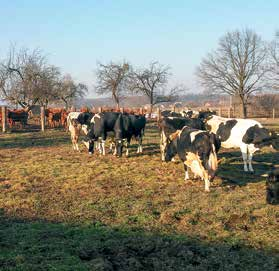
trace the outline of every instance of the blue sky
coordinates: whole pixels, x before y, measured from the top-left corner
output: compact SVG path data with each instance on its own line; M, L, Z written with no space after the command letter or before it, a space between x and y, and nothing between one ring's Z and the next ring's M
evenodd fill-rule
M147 1L143 0L137 1L112 0L86 1L59 0L37 1L33 0L17 1L0 0L0 59L5 56L9 47L10 43L16 43L18 47L41 48L48 57L50 63L60 67L64 73L71 73L75 79L86 83L91 87L94 83L94 72L97 60L103 62L127 60L136 66L144 66L154 60L172 67L172 83L183 83L190 87L193 92L197 89L194 73L203 56L212 49L216 48L219 38L228 31L249 27L254 30L266 40L272 39L276 29L279 29L278 17L279 1L272 0L266 1L253 0L245 1L236 0L232 1L190 1L162 1Z

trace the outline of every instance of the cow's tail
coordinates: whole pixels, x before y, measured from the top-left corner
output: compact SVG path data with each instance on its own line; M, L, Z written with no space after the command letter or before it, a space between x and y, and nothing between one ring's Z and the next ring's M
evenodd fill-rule
M218 163L217 156L217 152L219 149L219 141L215 134L214 133L210 133L210 139L211 149L209 157L209 164L211 169L215 171L216 169L217 171Z

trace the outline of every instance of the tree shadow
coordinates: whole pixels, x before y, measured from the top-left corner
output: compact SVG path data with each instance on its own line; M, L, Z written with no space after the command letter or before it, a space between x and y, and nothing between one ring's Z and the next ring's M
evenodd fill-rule
M88 224L69 224L46 221L6 217L2 209L0 216L0 270L55 270L70 270L178 270L264 270L278 270L279 255L274 253L246 247L239 239L225 242L213 243L206 242L199 239L183 235L173 235L148 232L140 228L115 228L103 225L98 222Z
M0 139L0 149L26 148L37 147L42 147L59 146L67 144L69 144L69 135L66 135L68 134L56 136L52 134L32 133L33 134L27 133L16 133L8 136L2 137Z

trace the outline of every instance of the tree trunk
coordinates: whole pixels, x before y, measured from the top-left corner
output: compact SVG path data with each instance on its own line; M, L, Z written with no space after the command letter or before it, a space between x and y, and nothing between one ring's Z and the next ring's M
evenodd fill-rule
M65 105L65 109L68 110L68 103L65 99L64 101Z
M242 118L246 119L247 117L247 105L244 100L241 100L241 104L242 108L241 114Z
M150 114L152 114L153 110L153 96L151 93L150 100Z

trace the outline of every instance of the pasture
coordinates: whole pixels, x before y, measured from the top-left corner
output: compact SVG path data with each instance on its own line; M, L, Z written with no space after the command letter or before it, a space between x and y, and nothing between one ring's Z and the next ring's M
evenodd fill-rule
M132 145L131 157L116 158L110 154L104 157L96 153L90 157L83 147L81 153L72 152L69 134L59 129L48 130L44 133L38 132L20 132L0 135L0 270L279 270L279 206L267 205L265 201L265 175L271 168L271 164L279 164L279 153L268 149L256 154L254 160L255 175L243 172L242 158L239 150L222 150L218 156L221 160L217 176L212 184L210 193L205 193L203 181L184 182L183 164L179 162L162 163L160 159L159 150L159 132L155 123L148 123L145 134L142 156L136 153L136 144ZM268 121L266 127L279 131L279 123Z

